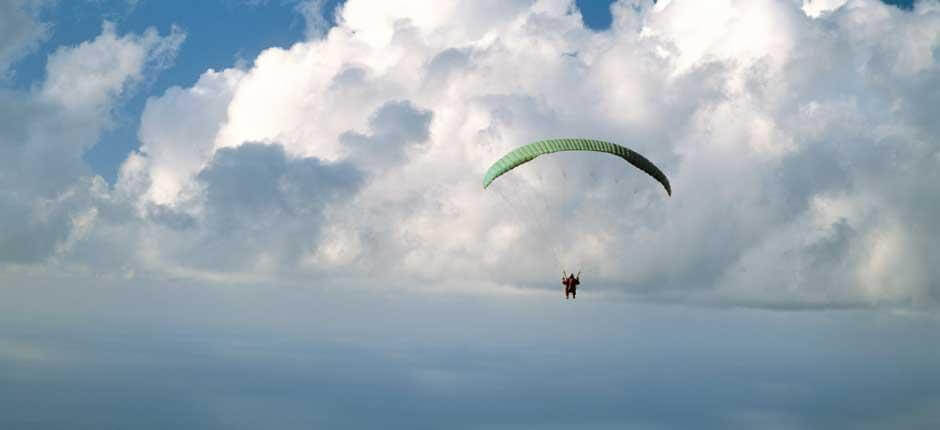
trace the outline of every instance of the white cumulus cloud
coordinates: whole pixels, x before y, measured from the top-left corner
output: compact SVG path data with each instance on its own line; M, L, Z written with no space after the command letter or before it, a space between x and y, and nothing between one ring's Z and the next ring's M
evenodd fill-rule
M582 269L590 290L650 299L771 307L930 306L940 298L938 203L928 197L940 194L937 108L940 104L940 6L920 1L908 12L871 0L836 2L723 1L615 2L612 28L598 33L585 28L573 0L346 2L338 12L338 26L308 41L262 52L249 68L206 72L193 87L172 89L149 100L140 124L141 151L130 155L110 196L113 205L135 207L133 220L111 225L85 211L71 218L81 234L70 235L63 252L126 249L122 262L144 272L227 280L260 275L285 282L314 275L428 288L465 288L467 283L553 288L560 269ZM641 152L664 169L675 191L668 199L653 181L618 160L596 155L568 154L541 158L501 178L486 192L479 183L487 166L510 149L539 138L582 136L614 141ZM116 70L136 70L165 51L152 33L132 42L154 47L117 64ZM104 98L126 81L103 74L82 90ZM43 91L52 97L61 86L52 76ZM106 26L100 45L119 41Z
M0 212L0 217L6 227L0 231L0 262L35 263L69 252L87 236L92 234L97 219L114 211L96 206L111 199L102 178L94 176L81 159L82 153L93 146L111 123L112 108L139 82L153 72L169 65L184 36L176 29L162 37L153 29L141 35L118 35L113 25L106 23L99 37L72 47L61 47L48 57L45 81L28 91L0 91Z

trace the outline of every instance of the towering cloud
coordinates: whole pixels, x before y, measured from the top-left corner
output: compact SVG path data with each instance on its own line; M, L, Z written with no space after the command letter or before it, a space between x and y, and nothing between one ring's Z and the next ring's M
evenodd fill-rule
M940 5L922 0L909 12L872 0L828 2L735 1L622 1L612 4L612 28L599 33L586 29L572 1L405 1L384 3L350 0L338 11L338 26L290 48L263 51L249 68L206 72L192 88L174 88L150 100L141 120L141 150L129 156L113 189L102 191L121 223L86 222L97 203L62 212L43 249L17 259L33 261L49 254L49 243L71 243L61 259L105 271L88 255L123 248L122 266L140 272L231 280L242 276L284 281L315 273L362 281L393 278L410 287L449 288L458 284L536 286L553 281L560 265L582 264L595 291L660 300L786 308L865 306L931 306L940 298L939 203L928 197L940 194L937 108L940 104ZM653 182L615 162L595 157L547 156L499 180L485 193L479 183L488 164L510 149L537 138L583 136L619 142L644 154L664 168L674 187L673 197L665 200ZM35 98L69 108L56 71L91 72L95 68L70 60L70 54L118 43L136 47L136 53L108 59L113 71L80 88L96 114L137 72L173 51L178 35L119 38L107 26L100 39L51 58L50 77ZM21 203L1 216L25 226L29 205ZM19 185L7 193L35 195L32 186ZM31 152L7 145L4 149L22 159Z

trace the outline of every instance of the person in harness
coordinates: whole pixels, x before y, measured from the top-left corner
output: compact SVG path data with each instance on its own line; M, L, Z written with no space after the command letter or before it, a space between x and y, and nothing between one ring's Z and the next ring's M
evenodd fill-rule
M579 279L580 275L580 270L577 276L574 274L570 274L566 276L564 270L563 272L562 283L565 287L566 300L568 299L570 294L572 299L576 299L576 291L577 285L581 283Z

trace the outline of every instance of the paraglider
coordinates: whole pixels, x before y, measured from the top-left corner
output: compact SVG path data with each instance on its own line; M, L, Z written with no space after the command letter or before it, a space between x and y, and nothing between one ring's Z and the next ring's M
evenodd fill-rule
M565 276L565 271L563 271L562 283L565 287L565 295L567 300L570 293L572 299L576 299L576 288L580 283L580 270L576 277L572 272L572 274Z
M660 169L642 155L623 146L600 140L576 138L563 138L538 141L520 147L508 153L491 165L484 176L483 185L485 190L496 178L525 163L541 155L563 151L590 151L606 153L620 157L634 166L648 174L658 181L665 189L667 194L671 196L671 187L668 179Z
M537 141L520 147L511 151L492 164L484 175L483 182L484 189L490 186L492 182L502 175L525 163L529 162L539 156L556 152L569 151L590 151L604 153L616 156L623 159L633 166L646 173L661 184L669 196L671 196L671 186L667 177L656 165L640 154L623 146L601 140L578 138L558 138ZM563 271L562 283L565 287L566 300L571 295L572 299L576 297L576 289L580 282L580 273L568 275Z

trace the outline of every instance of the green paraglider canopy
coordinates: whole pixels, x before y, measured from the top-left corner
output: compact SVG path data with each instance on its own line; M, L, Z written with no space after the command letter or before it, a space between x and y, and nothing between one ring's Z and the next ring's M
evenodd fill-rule
M483 184L485 189L498 177L520 165L525 163L541 155L563 151L591 151L607 153L618 156L651 176L663 185L667 193L671 197L671 187L668 179L662 171L642 155L625 147L609 142L591 139L573 138L561 138L537 141L518 148L508 153L498 160L489 168L484 177Z

